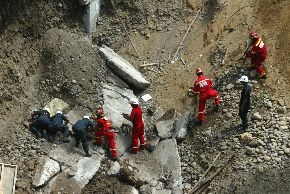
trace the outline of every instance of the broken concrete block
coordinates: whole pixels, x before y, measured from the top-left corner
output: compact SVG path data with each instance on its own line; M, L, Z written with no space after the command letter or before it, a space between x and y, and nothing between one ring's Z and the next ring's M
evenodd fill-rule
M158 143L159 143L160 139L160 138L155 135L152 135L148 137L147 135L147 148L149 151L153 151Z
M120 172L123 178L130 183L138 187L147 183L151 185L155 185L156 181L157 183L161 174L161 164L155 159L150 156L148 152L139 152L138 154L134 155L127 155L122 157L121 170Z
M115 137L117 148L117 150L118 156L122 156L131 146L132 144L132 135L130 134L127 135L123 134L117 134L116 132L116 139Z
M81 4L82 3L87 4L86 11L86 12L83 19L84 19L86 33L90 34L94 32L95 32L96 28L96 23L98 16L99 18L100 10L100 0L90 0L90 2L82 0Z
M178 140L184 140L186 136L188 127L190 120L190 115L191 115L190 111L186 111L188 112L183 113L180 118L179 120L178 120L173 133L172 138L176 138Z
M112 163L111 162L111 166L107 173L109 175L115 175L119 173L120 169L121 168L119 163L116 161Z
M153 157L159 161L163 166L164 172L169 174L169 176L166 181L167 181L167 184L171 189L176 188L182 189L182 181L181 168L181 164L180 157L178 152L176 140L174 139L168 139L163 141L162 141L158 144L153 152Z
M112 86L107 84L103 84L103 89L102 89L104 101L103 108L104 108L106 117L111 120L114 127L121 128L122 124L126 124L130 125L132 123L126 119L122 116L122 113L130 114L132 109L129 103L129 99L132 98L136 98L136 96L134 95L132 90L125 88L121 88L116 86Z
M158 132L158 136L162 139L164 139L171 138L174 125L176 117L176 110L174 109L170 109L157 121L155 125Z
M156 194L155 191L156 193L156 188L155 188L148 184L144 184L146 185L142 185L140 188L140 193L143 194Z
M69 128L72 129L72 124L76 123L78 120L82 119L83 116L87 115L91 115L91 113L89 109L86 109L82 107L76 107L70 111L66 114L66 117L69 119L70 123L68 125Z
M129 194L139 194L138 190L136 188L132 187L131 192L130 190Z
M44 108L48 108L50 109L50 113L52 117L53 116L55 115L57 111L62 111L70 106L65 102L62 100L58 98L55 98L49 102Z
M165 189L161 190L156 190L155 194L171 194L172 193L171 190Z
M147 81L146 81L142 74L136 69L126 60L120 56L111 49L105 46L104 46L100 48L100 51L109 62L108 64L110 68L114 70L122 79L126 81L127 84L139 89L144 89L150 85L151 84Z
M34 187L39 187L44 185L60 171L60 167L59 163L54 160L53 160L48 157L44 157L40 159L40 161L37 166L34 178L32 183Z

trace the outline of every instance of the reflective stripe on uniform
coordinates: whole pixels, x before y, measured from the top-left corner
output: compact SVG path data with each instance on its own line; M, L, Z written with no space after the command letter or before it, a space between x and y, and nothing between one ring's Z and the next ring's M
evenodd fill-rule
M106 132L114 132L114 130L109 130Z
M205 111L201 112L198 113L200 114L205 113Z
M109 149L112 151L116 151L116 149Z
M205 81L209 81L211 79L205 79L203 80L202 80L196 83L196 85L197 85L202 82Z
M260 37L255 45L256 46L258 46L260 43L262 39L261 37Z
M133 147L133 149L138 149L138 147Z
M95 138L101 139L101 137L97 137Z

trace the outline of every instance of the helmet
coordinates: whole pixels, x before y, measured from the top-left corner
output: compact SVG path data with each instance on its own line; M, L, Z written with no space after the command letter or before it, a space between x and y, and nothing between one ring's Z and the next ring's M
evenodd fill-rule
M101 107L100 107L96 109L96 114L99 116L104 116L104 109Z
M62 111L57 111L56 114L62 114Z
M48 112L50 115L50 109L48 107L44 107L43 110Z
M84 118L82 119L90 119L90 117L86 115L82 117Z
M251 38L260 38L260 37L257 32L251 32L249 36Z
M131 98L130 100L130 104L137 105L139 105L139 100L136 98Z
M243 75L239 80L239 82L248 82L249 81L247 76Z
M197 68L196 70L196 74L203 73L201 68Z

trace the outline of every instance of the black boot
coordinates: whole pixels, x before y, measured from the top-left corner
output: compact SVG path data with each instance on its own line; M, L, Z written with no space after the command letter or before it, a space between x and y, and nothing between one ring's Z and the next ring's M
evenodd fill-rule
M198 120L195 120L194 122L195 126L202 126L202 121Z

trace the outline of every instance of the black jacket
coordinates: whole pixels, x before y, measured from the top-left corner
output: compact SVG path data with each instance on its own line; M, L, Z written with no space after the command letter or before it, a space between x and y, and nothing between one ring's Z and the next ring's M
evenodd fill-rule
M87 131L89 127L94 127L95 124L91 121L88 119L81 119L83 120L78 120L72 127L73 131Z
M239 104L239 108L245 110L243 111L248 110L250 109L251 102L250 104L251 89L252 91L252 89L250 85L246 84L243 87L241 94L241 96Z

